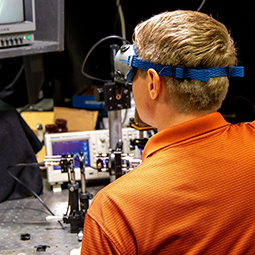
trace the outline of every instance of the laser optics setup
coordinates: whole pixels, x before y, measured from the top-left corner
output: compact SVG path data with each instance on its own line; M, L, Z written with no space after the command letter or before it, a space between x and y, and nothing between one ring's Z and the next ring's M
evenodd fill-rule
M116 68L114 63L117 52L121 47L116 44L110 45L111 54L112 80L104 82L103 88L95 90L95 98L99 101L104 101L105 105L105 110L108 111L109 130L101 130L52 134L45 135L46 156L44 161L47 168L47 175L48 181L53 187L53 191L61 190L61 184L68 181L68 187L69 201L67 213L63 217L63 222L71 224L71 233L77 233L82 232L86 212L89 206L89 201L92 197L90 193L86 190L86 181L89 179L108 178L113 181L132 170L141 163L142 151L149 137L153 134L153 127L146 127L142 129L135 129L134 123L130 123L132 127L122 128L121 119L121 110L130 108L130 103L132 83L128 82L125 77L120 75L115 69ZM123 41L123 38L116 36L111 36L105 39L115 38ZM47 218L52 221L53 216ZM87 59L90 51L85 59Z

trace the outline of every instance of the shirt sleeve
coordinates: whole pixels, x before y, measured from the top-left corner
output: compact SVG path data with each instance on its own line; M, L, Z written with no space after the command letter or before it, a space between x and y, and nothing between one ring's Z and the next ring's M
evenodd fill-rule
M117 255L121 254L115 246L107 235L99 225L91 216L87 214L85 220L83 233L83 237L81 249L81 255L96 255L101 254L99 255L110 254Z

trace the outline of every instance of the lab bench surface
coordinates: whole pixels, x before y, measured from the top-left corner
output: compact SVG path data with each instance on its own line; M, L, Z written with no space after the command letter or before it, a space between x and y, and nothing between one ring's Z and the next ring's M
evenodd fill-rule
M66 255L70 254L71 250L79 248L81 243L78 239L78 235L70 232L70 224L65 224L61 220L62 226L57 222L50 222L46 220L47 216L51 215L41 203L35 198L24 198L26 199L12 200L0 203L0 255L30 255L34 254L55 255ZM40 197L56 216L63 216L66 212L68 204L68 190L65 189L60 192L54 192L49 189L44 189L44 193ZM104 186L95 186L91 187L87 187L87 190L94 195ZM25 234L29 234L31 240L21 240L21 236L28 236ZM45 251L40 251L40 249L45 249Z

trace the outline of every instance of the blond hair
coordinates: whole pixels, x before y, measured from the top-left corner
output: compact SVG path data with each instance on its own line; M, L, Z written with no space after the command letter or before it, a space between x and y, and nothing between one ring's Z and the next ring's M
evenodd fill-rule
M183 66L192 68L215 67L221 66L222 67L232 66L237 64L236 51L233 41L224 25L206 14L190 11L176 11L172 12L165 12L155 16L144 22L138 24L134 31L133 38L139 58L158 64L174 66ZM222 77L212 78L207 82L186 79L182 80L169 77L164 77L164 81L166 85L168 93L168 100L173 103L177 111L183 113L189 113L201 111L215 110L219 109L227 93L229 82L228 77Z

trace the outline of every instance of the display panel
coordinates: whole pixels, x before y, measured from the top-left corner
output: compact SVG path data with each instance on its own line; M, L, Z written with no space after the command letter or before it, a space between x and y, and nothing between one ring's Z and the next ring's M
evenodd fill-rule
M24 11L23 0L0 0L0 24L6 24L10 23L23 22L24 20Z
M73 141L56 142L52 142L52 154L55 155L72 155L76 156L77 153L77 159L80 152L84 153L85 159L85 163L86 165L90 165L89 145L89 141L87 140L71 140ZM79 162L75 160L75 168L79 168ZM60 170L60 166L56 166L55 168L54 166L54 170Z

